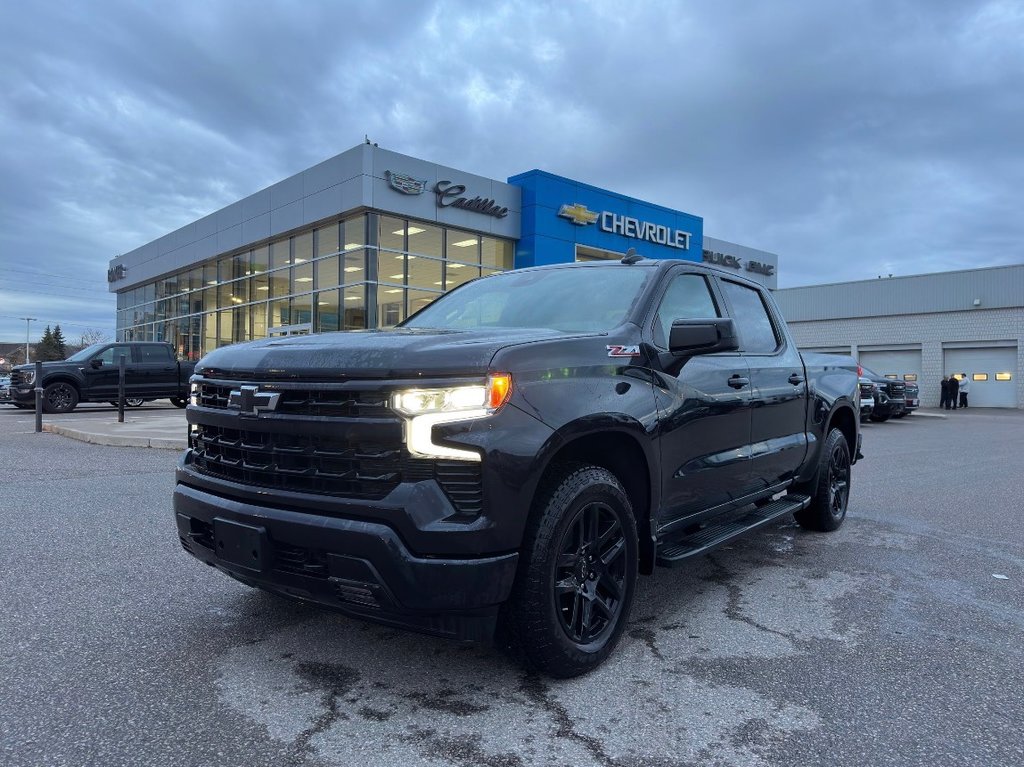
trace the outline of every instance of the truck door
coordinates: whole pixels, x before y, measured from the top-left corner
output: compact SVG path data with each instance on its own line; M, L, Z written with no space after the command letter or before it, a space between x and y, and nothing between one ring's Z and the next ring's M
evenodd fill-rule
M150 399L176 396L180 396L178 381L178 365L172 354L171 347L166 344L141 344L136 346L137 361L136 366L141 387L137 395Z
M685 272L681 269L670 277L645 334L654 350L653 360L655 392L659 415L659 440L662 468L662 523L715 507L741 495L748 484L751 426L749 372L746 359L734 351L681 358L668 351L668 334L673 320L724 317L709 280L702 274Z
M775 318L760 290L722 277L719 284L737 328L741 353L749 365L751 381L752 476L758 478L764 488L791 479L803 461L807 449L806 416L807 383L802 359L794 344L790 343L779 319Z
M110 345L91 357L82 370L86 383L86 387L83 396L93 401L115 401L118 394L119 372L119 364L118 357L123 354L126 358L126 386L132 385L133 377L133 370L134 366L131 345Z

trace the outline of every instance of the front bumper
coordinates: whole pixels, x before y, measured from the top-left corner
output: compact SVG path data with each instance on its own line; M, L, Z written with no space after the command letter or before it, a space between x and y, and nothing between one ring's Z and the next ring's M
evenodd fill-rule
M20 388L12 386L9 390L9 399L5 400L7 402L26 405L35 405L35 390L33 385Z
M492 637L499 605L509 597L519 556L517 552L481 557L435 557L413 553L394 529L386 524L360 519L325 516L237 501L180 482L175 489L173 503L180 543L194 557L250 585L331 608L372 621L451 638L484 640Z

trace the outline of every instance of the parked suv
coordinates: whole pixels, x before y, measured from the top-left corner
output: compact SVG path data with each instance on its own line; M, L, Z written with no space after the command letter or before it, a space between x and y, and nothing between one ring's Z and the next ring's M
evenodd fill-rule
M877 387L869 378L859 377L860 407L860 418L862 422L868 419L872 415L877 395Z

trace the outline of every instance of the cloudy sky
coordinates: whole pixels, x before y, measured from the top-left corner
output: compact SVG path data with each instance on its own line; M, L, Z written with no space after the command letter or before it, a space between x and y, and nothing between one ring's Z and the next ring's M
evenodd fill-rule
M535 167L702 216L707 234L780 254L780 287L1024 262L1024 3L957 0L811 2L807 0L632 2L269 2L265 0L30 2L0 1L0 250L0 341L24 339L26 315L40 318L32 337L47 323L60 323L73 341L88 327L113 333L114 301L105 288L109 259L370 138L389 149L499 179Z

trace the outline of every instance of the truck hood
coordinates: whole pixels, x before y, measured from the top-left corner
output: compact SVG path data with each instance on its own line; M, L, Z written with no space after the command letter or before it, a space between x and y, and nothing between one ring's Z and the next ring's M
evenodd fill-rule
M224 378L261 378L265 380L289 380L402 379L477 376L485 374L494 355L500 348L570 335L549 329L491 328L484 330L449 330L398 328L390 330L352 331L269 339L220 348L206 355L196 366L196 373L204 376Z

